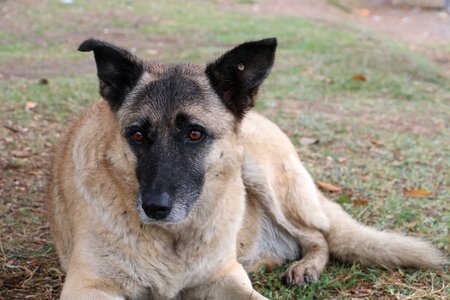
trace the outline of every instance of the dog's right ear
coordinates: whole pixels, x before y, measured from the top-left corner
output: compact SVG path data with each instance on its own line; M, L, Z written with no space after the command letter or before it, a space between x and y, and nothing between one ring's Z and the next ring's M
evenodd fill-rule
M103 98L108 102L113 111L117 111L120 107L127 95L137 83L143 72L144 68L143 62L126 50L106 42L94 39L87 39L79 46L78 50L84 52L94 51L94 54L97 67L97 74L99 79L100 93Z
M277 40L273 38L257 41L247 42L240 45L227 52L214 62L207 65L205 72L213 88L231 112L236 116L238 120L241 120L247 111L255 104L258 88L269 74L273 64L277 45Z

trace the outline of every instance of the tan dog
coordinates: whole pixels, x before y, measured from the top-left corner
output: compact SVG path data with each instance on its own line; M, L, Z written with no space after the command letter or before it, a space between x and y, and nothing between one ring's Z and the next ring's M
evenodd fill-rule
M165 65L143 62L125 50L101 41L89 39L80 46L79 51L94 51L103 101L97 104L77 121L63 137L56 151L48 205L52 233L62 265L67 272L62 299L266 299L253 289L245 270L253 270L263 263L276 266L288 259L302 259L291 266L283 276L287 284L301 284L317 278L327 262L330 253L338 258L385 266L406 265L421 267L438 267L444 262L441 254L428 243L397 234L381 232L362 226L352 219L336 204L325 199L317 190L313 181L298 159L295 149L286 136L272 123L259 115L247 112L254 104L258 88L269 73L274 59L276 39L241 44L205 67L186 65Z

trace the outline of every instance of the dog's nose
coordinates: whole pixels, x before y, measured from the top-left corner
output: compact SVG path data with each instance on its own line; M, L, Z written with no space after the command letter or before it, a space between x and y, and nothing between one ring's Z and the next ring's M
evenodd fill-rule
M151 218L159 220L164 218L170 213L172 206L172 200L168 193L163 193L160 195L147 195L149 196L144 195L142 201L142 207L146 215Z

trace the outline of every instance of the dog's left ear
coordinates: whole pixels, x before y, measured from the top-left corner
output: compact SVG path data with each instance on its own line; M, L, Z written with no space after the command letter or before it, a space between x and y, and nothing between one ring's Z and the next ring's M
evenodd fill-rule
M93 51L97 67L97 73L100 85L100 94L109 104L113 111L117 111L120 107L128 94L137 83L144 70L144 65L139 59L127 50L106 42L94 39L87 39L79 46L78 50L84 52Z
M254 106L258 89L261 84L268 75L273 65L277 43L276 38L271 38L258 41L248 42L242 44L234 48L212 63L207 65L205 72L213 88L228 108L240 120L250 108Z

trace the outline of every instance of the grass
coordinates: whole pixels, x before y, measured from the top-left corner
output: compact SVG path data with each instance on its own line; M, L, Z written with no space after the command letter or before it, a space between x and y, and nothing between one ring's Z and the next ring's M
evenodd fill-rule
M98 36L136 50L138 55L154 60L202 63L213 58L229 47L245 40L276 36L280 40L276 64L261 92L257 110L277 122L297 146L302 159L316 179L343 187L343 192L327 195L342 203L351 214L363 222L376 227L400 231L428 239L448 254L449 248L448 229L450 225L448 202L450 161L448 137L450 113L450 82L443 69L425 56L410 52L404 45L373 33L353 27L346 22L328 23L291 17L258 16L224 9L220 1L117 1L76 2L68 6L56 1L39 1L26 5L19 2L7 2L4 10L14 22L0 23L0 86L0 117L2 124L0 131L0 163L3 171L0 180L0 235L0 299L48 299L56 297L60 292L63 275L58 266L56 253L49 235L44 204L51 146L60 135L67 122L76 118L84 108L98 99L95 71L90 55L75 51L77 44L87 37ZM285 266L267 274L263 269L250 275L255 287L270 299L383 298L413 298L444 299L450 292L448 271L437 272L403 269L391 271L332 262L318 281L304 287L288 288L281 286L279 275ZM431 192L427 198L404 197L404 189L423 189ZM300 144L300 137L316 137L320 143L307 146ZM29 100L38 104L34 110L25 110L24 106ZM363 75L366 81L351 79L355 75ZM254 1L239 1L243 6Z

